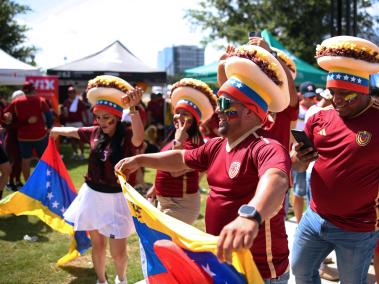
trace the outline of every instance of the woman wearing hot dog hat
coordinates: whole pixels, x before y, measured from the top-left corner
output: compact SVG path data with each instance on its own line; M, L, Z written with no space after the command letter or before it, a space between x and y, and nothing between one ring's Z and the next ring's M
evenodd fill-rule
M378 188L379 180L379 104L371 100L369 93L369 75L379 71L379 47L371 42L360 38L348 36L339 36L325 40L317 47L316 56L319 66L329 71L326 86L332 96L333 108L322 110L310 117L305 126L305 132L313 143L315 149L300 150L300 146L296 146L297 154L293 166L301 170L307 167L310 161L316 160L311 174L312 198L310 207L302 218L297 230L292 251L292 267L297 283L320 283L318 268L321 262L331 251L335 250L341 283L367 283L367 275L370 262L379 234Z
M88 171L83 184L77 197L64 214L65 220L74 224L75 231L89 231L92 243L92 260L98 278L97 283L107 283L105 276L106 246L106 239L109 238L111 255L114 261L117 275L115 283L127 283L125 274L127 263L127 238L132 232L134 228L131 216L120 186L117 182L114 172L114 165L122 158L134 155L136 151L143 141L144 131L141 119L135 107L140 101L142 94L141 89L133 89L131 85L122 79L112 76L99 76L89 81L87 89L88 100L92 105L94 116L97 122L98 126L76 128L70 127L54 127L49 134L54 137L63 136L75 138L90 144ZM122 112L125 107L130 107L131 125L131 131L121 123ZM135 176L130 175L128 181L133 184Z
M203 144L203 140L199 131L199 125L202 121L206 121L213 115L216 104L216 97L208 85L199 80L188 78L184 78L174 84L171 91L171 104L174 115L174 121L175 131L173 139L163 147L161 151L168 151L176 149L195 149ZM157 197L159 209L163 212L191 225L197 218L200 211L199 176L199 171L176 171L172 172L166 171L157 171L154 185L150 190L147 197L151 199Z
M236 54L226 59L225 68L228 79L221 87L218 93L218 104L216 111L219 117L219 131L223 137L215 138L195 149L175 151L146 155L139 155L120 161L116 166L117 170L128 172L142 166L152 165L160 170L168 171L193 169L207 172L207 177L210 190L207 200L205 217L206 231L214 235L220 235L217 254L221 261L231 261L232 249L251 248L254 260L263 279L272 279L279 278L284 281L289 278L288 247L284 224L284 210L281 206L288 187L288 176L290 172L290 159L287 150L276 141L259 137L255 132L265 118L268 110L281 111L287 107L289 98L286 75L278 60L269 52L257 46L245 46L236 49Z

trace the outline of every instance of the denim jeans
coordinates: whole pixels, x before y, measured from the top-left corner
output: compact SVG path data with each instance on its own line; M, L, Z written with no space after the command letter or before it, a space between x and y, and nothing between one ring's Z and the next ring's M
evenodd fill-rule
M288 272L285 273L279 277L275 279L264 279L264 283L267 284L287 284L290 277L290 273Z
M309 283L310 284L317 284L321 283L318 271L321 263L332 250L336 250L337 264L341 283L344 284L359 284L367 283L367 275L370 262L379 236L379 232L350 232L337 227L320 216L309 207L301 220L296 232L292 252L292 269L297 284Z

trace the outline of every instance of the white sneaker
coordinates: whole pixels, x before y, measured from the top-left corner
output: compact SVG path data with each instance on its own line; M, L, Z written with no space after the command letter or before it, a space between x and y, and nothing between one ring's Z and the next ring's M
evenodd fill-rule
M126 276L125 279L122 281L120 281L118 277L118 275L116 275L115 280L115 284L127 284Z
M99 282L99 280L97 280L96 284L108 284L107 280L104 282Z

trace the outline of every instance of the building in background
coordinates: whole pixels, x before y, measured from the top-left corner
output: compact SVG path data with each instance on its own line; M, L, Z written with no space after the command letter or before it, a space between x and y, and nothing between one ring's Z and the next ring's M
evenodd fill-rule
M204 49L193 45L181 45L177 46L167 47L160 51L158 55L158 68L166 71L168 76L174 76L183 74L184 70L198 66L204 65Z

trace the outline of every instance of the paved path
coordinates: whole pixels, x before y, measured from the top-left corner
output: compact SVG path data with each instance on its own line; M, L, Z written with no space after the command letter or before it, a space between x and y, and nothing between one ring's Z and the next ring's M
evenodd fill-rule
M292 247L293 240L297 225L293 218L292 220L286 221L286 229L288 237L290 252ZM375 281L375 275L373 266L371 265L369 269L368 282L366 283L371 284L377 283ZM329 256L333 259L333 263L328 265L331 268L337 270L335 253L333 251ZM322 279L322 283L325 284L330 283L337 284L335 283L340 283L339 281L335 282L329 281ZM293 275L291 275L289 282L289 284L294 284L296 283ZM136 284L140 284L147 283L143 280L141 281L134 283Z
M297 225L294 218L286 222L286 229L288 237L290 252L291 254L293 240ZM370 265L368 279L368 284L372 284L376 283L375 280L375 276L374 269L372 265ZM333 252L328 256L333 259L333 263L328 265L331 268L337 270L335 253ZM296 283L293 275L291 275L290 279L289 284L294 284ZM335 282L329 281L322 279L322 283L340 283L339 281Z

